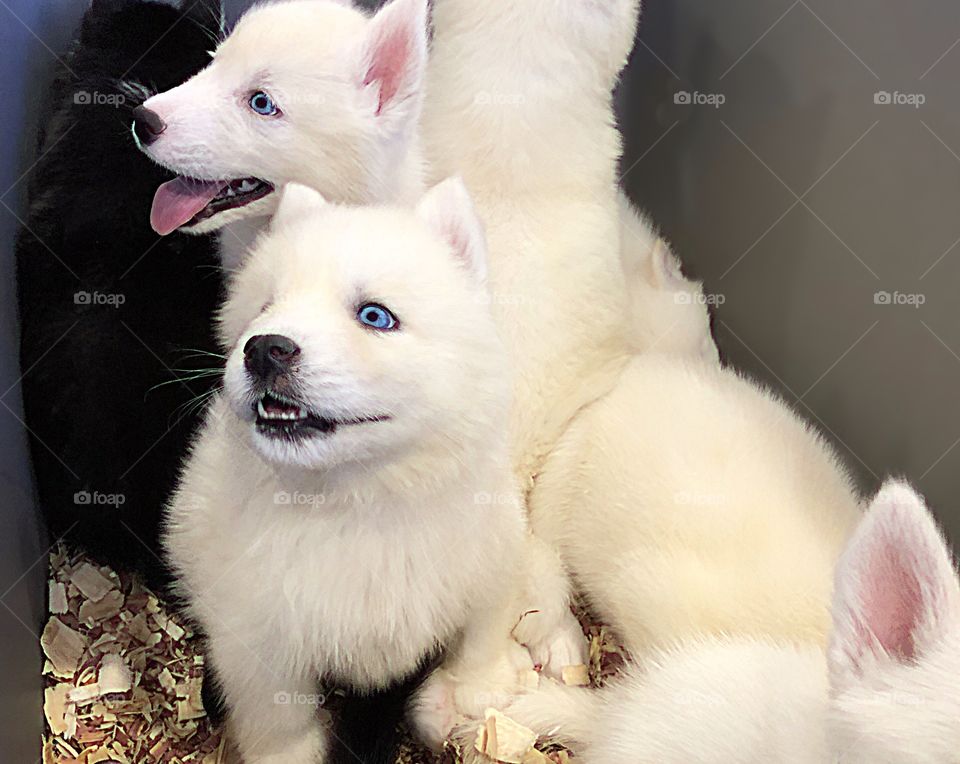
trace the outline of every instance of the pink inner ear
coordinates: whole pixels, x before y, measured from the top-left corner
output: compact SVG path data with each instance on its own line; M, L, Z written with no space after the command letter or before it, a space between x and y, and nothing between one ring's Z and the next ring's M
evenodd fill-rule
M858 625L866 628L889 655L906 660L916 658L915 636L924 614L925 600L915 560L908 559L910 553L888 535L879 546L874 548L861 574L864 585L861 594L861 617L866 622ZM929 581L927 591L931 591L936 582ZM863 633L864 643L869 644L869 637Z
M469 234L464 227L456 222L448 222L444 227L444 233L449 244L457 257L464 261L468 261L468 251L470 244L470 238Z
M414 51L414 42L404 27L389 30L377 41L373 51L371 66L364 81L364 85L369 85L376 81L380 83L379 101L377 116L381 113L386 105L397 96L411 62Z

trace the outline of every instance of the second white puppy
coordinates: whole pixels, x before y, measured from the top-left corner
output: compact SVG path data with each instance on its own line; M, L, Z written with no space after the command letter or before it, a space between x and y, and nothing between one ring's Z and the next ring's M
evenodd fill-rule
M288 186L270 229L237 279L222 314L223 340L230 351L223 392L212 406L171 508L166 544L191 611L209 636L209 659L222 681L232 732L246 764L314 764L331 759L333 746L309 703L320 677L362 691L375 691L414 672L426 656L447 645L463 664L498 661L516 616L509 604L526 527L511 475L504 425L510 402L510 378L484 292L484 250L481 229L463 184L453 179L427 194L413 213L390 208L347 209L326 204L319 194L302 186Z

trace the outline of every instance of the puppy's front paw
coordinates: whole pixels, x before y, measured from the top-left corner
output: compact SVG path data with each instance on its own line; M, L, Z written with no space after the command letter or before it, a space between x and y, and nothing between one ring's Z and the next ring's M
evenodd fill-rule
M455 696L455 682L442 669L434 673L424 684L411 701L409 717L415 734L420 741L436 750L440 750L456 725L462 721L456 707Z
M530 641L523 642L527 647L534 662L542 667L542 673L552 678L561 680L564 667L588 664L589 657L589 647L579 623L571 613L568 612L548 630L537 628L531 623L517 635L525 633ZM525 619L538 619L541 614L528 614Z
M263 740L257 741L257 751L245 751L239 760L246 764L318 764L323 761L327 753L326 736L324 731L318 725L305 733L277 742L276 746L267 747L263 745Z

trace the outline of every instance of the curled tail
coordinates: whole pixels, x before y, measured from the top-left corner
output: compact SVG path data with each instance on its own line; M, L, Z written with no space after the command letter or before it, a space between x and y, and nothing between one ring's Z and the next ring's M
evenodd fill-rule
M503 712L513 720L537 732L541 742L558 743L577 753L593 741L602 712L601 694L596 690L580 687L569 687L548 679L542 679L537 690L518 696Z

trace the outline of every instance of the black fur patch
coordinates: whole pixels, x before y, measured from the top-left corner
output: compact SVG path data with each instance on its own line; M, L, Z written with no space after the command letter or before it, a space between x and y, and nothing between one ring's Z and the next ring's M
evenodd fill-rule
M364 693L350 690L338 692L331 706L334 722L331 753L327 764L396 764L401 734L400 726L404 719L410 698L443 659L443 651L437 651L423 659L415 671L385 688L371 693Z
M76 43L50 87L38 145L39 162L32 171L26 224L18 235L17 256L24 403L41 506L52 536L72 539L97 558L116 567L142 571L154 587L163 588L169 577L160 560L159 537L162 509L174 487L180 464L200 417L188 404L218 383L216 375L164 385L183 373L170 370L220 366L213 356L188 358L187 348L216 353L212 318L223 289L213 239L180 235L159 239L148 225L152 196L159 185L172 177L137 150L130 133L131 110L151 94L178 85L207 64L219 30L214 4L205 0L183 17L174 6L138 0L96 0L83 18Z

